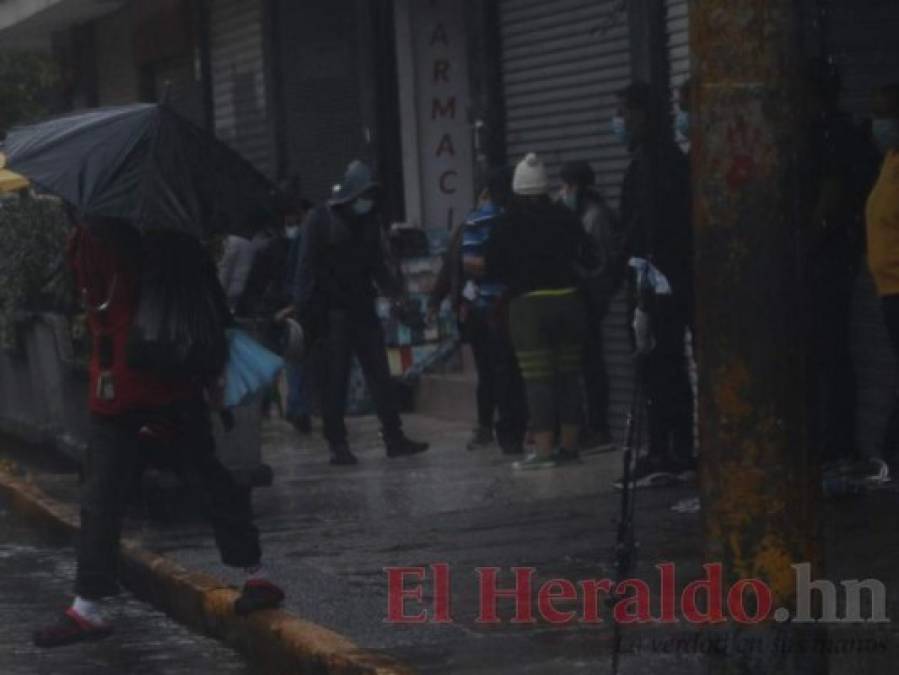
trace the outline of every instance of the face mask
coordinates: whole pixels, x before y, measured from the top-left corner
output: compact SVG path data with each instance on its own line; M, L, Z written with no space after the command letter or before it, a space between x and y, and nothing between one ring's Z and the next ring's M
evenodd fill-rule
M286 226L285 231L287 238L292 240L297 238L300 228L297 224L292 226Z
M561 200L564 206L568 208L573 211L577 211L578 203L577 196L576 192L568 191L562 195Z
M888 118L875 118L872 123L872 133L875 141L881 152L885 154L889 151L895 149L899 149L899 120Z
M615 115L612 119L611 126L612 133L619 142L625 145L630 145L631 137L626 125L626 123L623 117L619 115Z
M676 130L681 137L686 140L689 140L690 136L690 113L687 111L679 110L676 117L675 124Z
M359 216L363 216L369 214L372 210L374 206L374 202L372 199L364 198L360 198L355 200L352 206L352 209L355 214Z

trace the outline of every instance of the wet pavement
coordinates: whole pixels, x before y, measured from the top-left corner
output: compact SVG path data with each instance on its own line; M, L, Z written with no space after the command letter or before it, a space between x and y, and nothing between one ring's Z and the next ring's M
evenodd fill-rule
M116 634L101 642L75 645L49 650L38 649L31 644L31 633L34 628L54 619L69 605L74 575L74 550L37 532L0 504L0 672L4 675L193 675L207 674L249 675L253 672L238 654L214 640L198 636L127 593L105 603L116 622Z
M587 456L582 463L546 472L516 473L498 450L466 452L467 426L413 416L407 421L410 435L434 441L432 451L418 457L388 460L379 446L376 422L367 418L352 420L352 442L361 462L357 467L329 467L325 448L318 436L300 437L283 421L266 423L263 458L275 469L275 485L255 491L254 502L270 572L288 588L287 610L344 634L361 646L384 651L414 665L423 673L589 673L596 675L609 672L612 633L608 625L516 625L509 622L513 613L509 601L499 602L500 626L477 623L478 589L476 567L501 567L500 585L510 586L512 566L536 567L534 586L556 576L574 581L611 577L619 496L610 484L620 473L621 453ZM894 520L899 494L884 492L850 502L829 505L825 519L832 579L877 577L899 588L894 562L899 557ZM677 562L681 585L699 574L702 546L699 514L675 514L670 506L697 494L693 486L639 492L637 515L640 549L636 576L658 587L656 563ZM387 624L386 566L427 566L438 563L451 565L451 624ZM237 585L241 580L220 565L208 528L198 518L181 519L163 526L143 520L130 522L128 535L188 566L212 572ZM687 649L675 654L652 640L672 634L657 630L625 631L623 673L682 675L707 672L702 657ZM893 631L881 628L887 652L833 660L833 673L893 673L897 641ZM72 475L41 476L42 487L62 499L75 495ZM422 597L429 607L434 595L428 582ZM406 608L413 614L423 607L411 601ZM899 613L891 591L891 615Z

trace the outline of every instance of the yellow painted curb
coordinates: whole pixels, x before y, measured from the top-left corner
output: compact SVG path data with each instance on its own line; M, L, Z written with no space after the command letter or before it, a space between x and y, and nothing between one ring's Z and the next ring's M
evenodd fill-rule
M282 610L261 611L247 618L236 617L232 608L238 592L212 575L191 571L163 556L148 551L126 538L121 545L121 581L126 587L176 620L198 631L217 638L240 651L261 671L282 675L304 674L365 675L411 675L416 671L383 654L360 648L346 637L313 623L302 620ZM74 506L55 501L34 484L0 470L0 488L15 510L55 530L74 537L79 528L78 511Z

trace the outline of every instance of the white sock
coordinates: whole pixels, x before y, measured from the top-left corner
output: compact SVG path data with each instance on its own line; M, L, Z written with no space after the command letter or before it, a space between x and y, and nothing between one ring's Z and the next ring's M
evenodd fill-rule
M91 623L100 625L106 622L98 602L85 599L77 595L71 607L77 614Z

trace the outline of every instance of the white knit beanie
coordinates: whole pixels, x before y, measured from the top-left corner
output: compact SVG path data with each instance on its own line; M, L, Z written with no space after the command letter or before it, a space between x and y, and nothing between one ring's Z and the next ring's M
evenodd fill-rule
M515 194L526 196L538 196L547 194L549 190L549 182L545 167L535 153L528 153L516 168L513 181L513 190Z

